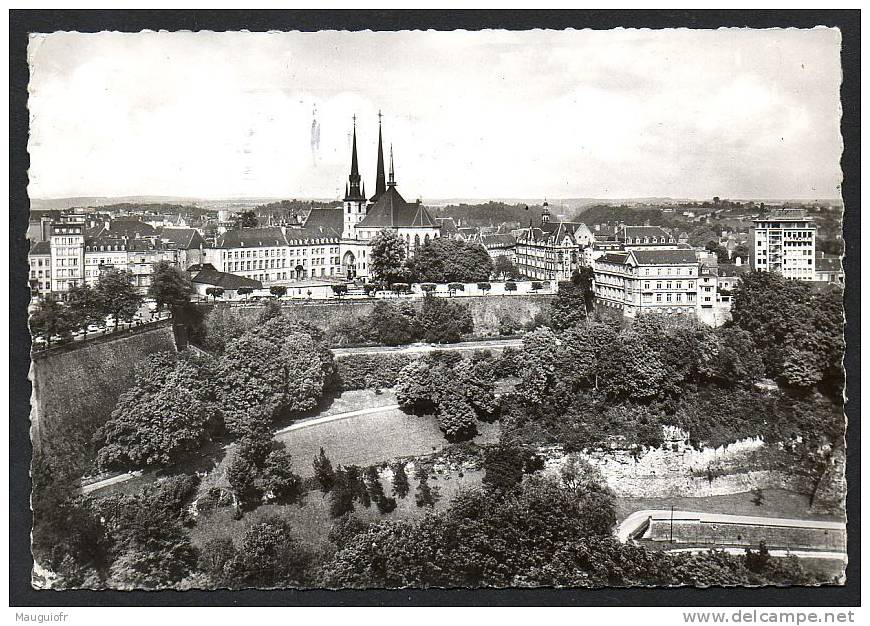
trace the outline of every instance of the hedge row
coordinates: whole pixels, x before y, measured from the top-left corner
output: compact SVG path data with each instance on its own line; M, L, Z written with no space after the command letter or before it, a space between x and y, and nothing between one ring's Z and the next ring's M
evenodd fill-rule
M362 389L385 388L394 386L399 372L411 361L411 356L400 354L354 354L341 356L335 360L340 388L345 391Z

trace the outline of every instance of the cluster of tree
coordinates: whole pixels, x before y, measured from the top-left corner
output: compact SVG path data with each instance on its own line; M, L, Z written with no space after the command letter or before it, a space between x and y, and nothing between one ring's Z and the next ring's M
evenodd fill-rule
M403 345L419 341L431 343L455 343L461 341L463 336L472 333L474 329L472 317L468 307L458 302L426 294L419 309L409 302L392 303L384 300L378 301L371 313L360 320L355 320L336 325L332 330L333 340L340 345L355 345L376 343L390 346Z
M149 356L131 388L121 395L109 419L95 434L94 441L98 449L96 460L98 468L105 470L155 466L169 466L184 459L201 448L212 436L222 434L223 429L222 414L210 382L214 375L212 359L188 354L158 353Z
M399 374L395 388L397 400L404 411L420 415L433 414L437 416L440 427L449 441L467 440L476 435L476 418L490 420L496 414L498 407L494 391L495 379L493 364L490 359L453 359L427 355L427 357L411 362Z
M494 270L493 263L485 248L481 244L443 238L435 238L418 247L412 257L408 256L407 243L393 230L383 229L372 239L369 266L375 278L388 284L419 282L444 283L453 282L463 283L487 281Z
M292 322L280 315L264 319L237 338L228 341L215 366L215 394L224 414L225 425L231 434L239 434L252 424L258 423L271 424L273 420L313 409L323 396L325 390L334 378L334 365L331 351L327 348L318 329L300 322Z
M195 477L181 476L169 478L147 486L138 493L130 495L120 494L97 498L72 497L59 503L47 518L34 526L33 545L35 559L58 575L57 588L104 587L123 589L168 587L179 582L196 569L196 552L184 528L192 523L188 507L196 492L198 481Z
M408 272L413 282L448 283L452 282L465 283L487 281L493 271L493 262L485 248L480 243L470 243L463 240L442 238L435 238L421 246L407 262Z
M338 549L321 573L321 584L340 587L402 587L557 586L581 587L692 584L696 585L794 583L815 582L795 560L780 561L755 552L744 557L717 552L697 555L672 555L617 541L610 533L616 519L613 496L594 475L575 465L572 471L558 478L530 477L509 491L490 489L459 494L447 508L416 521L385 521L367 526L357 521L344 524L331 535Z
M527 225L530 219L539 225L543 206L539 205L530 206L526 204L511 204L495 201L491 201L480 204L461 204L429 208L439 217L449 217L459 224L471 226L491 226L506 222Z
M770 443L782 443L799 461L813 467L824 457L824 450L840 445L845 431L841 402L803 388L768 391L755 386L765 374L764 357L750 331L736 324L713 329L690 320L645 314L629 324L591 319L559 331L543 326L525 336L520 354L497 362L499 372L516 372L520 379L513 395L502 397L502 428L520 440L532 443L557 443L573 450L606 446L615 441L636 452L663 445L663 426L676 426L686 432L692 445L720 446L746 437L760 436Z
M121 396L110 419L94 436L98 446L97 463L103 469L114 469L172 465L190 456L212 437L226 433L242 438L253 432L267 432L274 420L314 409L335 377L333 358L318 330L303 323L291 322L268 307L255 325L228 341L224 351L216 357L186 355L178 358L165 354L150 356L132 388Z
M68 290L65 303L61 303L51 294L46 295L38 304L30 319L31 332L36 336L43 336L49 343L52 337L57 335L66 340L73 331L93 325L105 328L107 317L111 316L116 324L120 321L131 321L142 304L143 298L132 283L132 272L112 269L101 273L95 286L86 284L73 286ZM191 289L190 282L176 267L165 261L155 263L148 295L155 300L159 310L166 306L185 304L189 301Z
M276 516L269 516L251 525L246 531L238 548L230 537L218 537L207 540L201 547L198 557L198 568L213 586L236 588L254 587L259 588L284 588L311 585L314 556L296 536L289 521Z
M354 501L368 509L373 502L382 514L389 514L398 506L395 497L387 496L382 483L378 467L370 466L364 469L351 465L344 468L340 466L334 469L322 446L318 456L314 458L313 465L316 480L321 491L330 496L330 513L333 518L345 517L355 509ZM407 495L407 488L402 494L394 489L394 493L403 498Z
M842 290L834 285L819 288L803 282L788 280L773 272L751 272L744 275L735 287L731 312L734 326L748 333L754 348L761 357L766 375L792 387L808 389L818 386L828 391L832 397L840 396L845 381L842 362L845 350Z
M641 224L647 223L653 226L659 226L667 228L676 228L680 226L680 222L670 218L663 213L661 209L653 208L640 209L627 206L620 206L603 204L588 207L582 210L576 218L588 224L606 223Z
M265 499L279 503L293 503L302 495L302 479L292 471L292 459L282 443L273 441L271 430L263 423L252 423L246 427L239 440L238 445L232 460L227 467L226 476L242 507L254 508Z

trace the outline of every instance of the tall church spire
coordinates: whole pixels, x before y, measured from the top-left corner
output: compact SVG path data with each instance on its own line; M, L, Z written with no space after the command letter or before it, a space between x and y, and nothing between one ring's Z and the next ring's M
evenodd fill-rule
M375 198L386 191L386 186L384 168L383 146L382 137L382 115L380 110L378 114L379 122L378 155L377 164L376 185Z
M390 148L390 161L388 185L392 187L396 186L395 177L393 157L393 149L391 143Z
M362 194L360 185L361 181L361 177L359 173L357 152L356 129L356 117L354 114L353 119L353 133L352 150L351 169L349 177L349 183L346 189L345 201L352 200L356 200L365 199Z

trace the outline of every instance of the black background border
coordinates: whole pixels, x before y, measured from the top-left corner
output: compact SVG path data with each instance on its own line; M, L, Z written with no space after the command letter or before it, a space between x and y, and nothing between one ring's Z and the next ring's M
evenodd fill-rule
M10 538L10 606L59 607L90 606L474 606L860 606L860 293L860 10L659 11L490 11L413 11L134 10L10 10L10 20L10 424ZM27 285L28 166L27 35L31 32L75 31L206 30L340 30L467 29L593 28L640 27L652 28L785 27L810 28L818 25L840 27L842 35L842 87L843 182L846 289L845 294L847 351L845 359L849 400L847 404L848 550L847 584L840 587L804 588L617 589L577 590L535 589L478 590L462 589L334 591L327 590L139 592L98 591L40 591L30 588L30 490L29 467L31 448L29 434L30 386L28 379L30 342L26 321L29 292Z

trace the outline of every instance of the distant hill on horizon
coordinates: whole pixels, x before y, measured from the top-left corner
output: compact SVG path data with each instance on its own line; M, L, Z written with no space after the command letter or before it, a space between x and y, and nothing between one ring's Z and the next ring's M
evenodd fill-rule
M123 203L138 204L174 204L193 205L208 209L232 207L241 209L286 200L325 202L335 201L335 198L312 197L284 198L280 197L249 197L201 198L180 196L149 196L89 196L50 198L30 198L31 209L41 210L54 209L65 209L77 207L98 207ZM581 198L546 198L552 206L580 212L587 207L598 205L640 204L661 205L709 201L710 198L695 199L687 198L655 197L620 198ZM511 205L524 204L531 206L539 206L544 202L544 198L431 198L423 202L426 206L439 207L466 205L477 205L493 202ZM752 201L770 203L792 202L799 203L821 202L833 204L843 204L841 199L818 198L810 199L765 198L722 198L734 201Z

